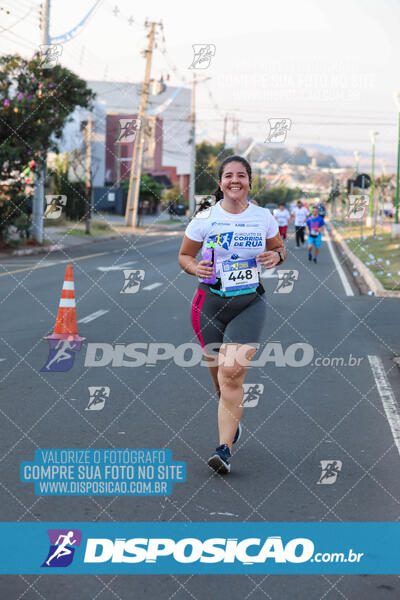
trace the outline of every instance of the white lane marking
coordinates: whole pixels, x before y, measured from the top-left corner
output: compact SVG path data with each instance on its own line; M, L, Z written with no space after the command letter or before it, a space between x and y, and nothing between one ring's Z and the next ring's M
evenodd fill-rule
M334 249L331 240L329 232L327 231L326 241L333 261L347 296L354 296L354 293L341 265L338 260Z
M110 311L106 310L101 309L79 320L78 319L78 323L88 323L100 317L109 312Z
M113 271L117 271L122 270L129 266L137 263L136 259L135 261L132 261L120 264L110 266L106 267L97 267L97 270L104 272Z
M82 256L75 258L70 257L66 259L57 261L58 262L43 264L38 264L34 266L25 268L18 269L10 271L4 273L0 273L0 277L10 275L15 273L33 270L55 266L59 264L66 263L74 263L74 262L86 259L105 255L110 253L108 252L103 252L101 253L95 253Z
M149 285L142 288L144 290L151 290L156 288L162 285L163 284L159 282L155 282L155 283Z
M7 360L5 359L7 358L0 358L0 362L3 361Z
M70 257L64 260L60 260L53 263L36 265L32 267L28 267L12 270L14 271L8 271L4 273L0 273L0 277L2 277L16 273L42 268L56 266L59 264L65 263L74 262L86 259L101 256L108 255L114 252L121 252L121 250L113 250L115 251L110 251L90 254L74 258ZM132 246L132 250L143 248L149 246L157 245L162 243L166 243L164 239L136 246ZM182 237L181 234L173 234L176 237ZM168 235L172 235L173 232L168 232Z
M273 269L270 269L263 271L260 275L261 278L277 278L278 276L276 272L276 268L271 268Z
M382 361L378 356L368 355L368 358L379 394L388 420L395 443L400 455L400 410L395 398L394 393L386 375Z

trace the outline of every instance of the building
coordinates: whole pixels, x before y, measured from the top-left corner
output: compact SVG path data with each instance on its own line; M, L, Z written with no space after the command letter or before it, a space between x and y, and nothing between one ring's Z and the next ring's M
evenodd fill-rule
M167 87L162 94L149 96L146 124L149 134L146 139L147 146L144 156L144 172L154 175L161 182L178 183L183 196L189 199L189 192L191 163L191 125L190 121L191 109L191 90L183 87ZM122 180L129 176L130 165L134 141L121 144L120 151L116 146L116 137L121 126L121 119L135 119L139 109L141 90L141 85L137 84L122 82L88 81L88 85L97 95L97 99L106 105L106 114L105 184L118 183L118 176Z

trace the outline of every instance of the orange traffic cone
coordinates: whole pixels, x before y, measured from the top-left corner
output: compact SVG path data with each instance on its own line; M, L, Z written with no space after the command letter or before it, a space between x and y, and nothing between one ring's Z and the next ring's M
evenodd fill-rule
M85 338L80 337L77 332L76 308L73 275L73 269L72 265L67 265L65 275L57 317L53 334L44 337L46 339L53 340L64 339L72 341L83 341Z

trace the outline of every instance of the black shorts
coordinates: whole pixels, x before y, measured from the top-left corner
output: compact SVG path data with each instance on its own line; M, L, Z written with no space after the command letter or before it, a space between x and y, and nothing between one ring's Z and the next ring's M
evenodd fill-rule
M216 355L221 344L228 343L255 345L259 343L266 315L266 306L261 294L265 293L261 285L252 293L229 297L223 297L212 292L208 284L200 283L192 303L191 320L194 331L206 355Z

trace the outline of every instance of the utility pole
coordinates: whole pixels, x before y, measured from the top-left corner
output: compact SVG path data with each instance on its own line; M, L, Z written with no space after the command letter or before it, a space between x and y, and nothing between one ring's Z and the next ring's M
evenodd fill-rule
M39 168L35 177L35 181L32 211L32 234L34 239L39 243L43 243L44 198L46 171L46 166L45 164ZM50 6L50 0L44 0L43 7L43 14L41 23L42 33L42 44L48 45L49 41ZM45 150L45 156L47 155Z
M225 149L226 145L227 129L227 127L228 117L229 116L225 115L224 120L223 137L223 146Z
M88 119L85 131L86 143L85 170L85 234L90 235L91 204L92 182L92 177L91 173L92 167L92 143L91 145L92 137L92 115L90 112L88 115Z
M196 154L196 108L195 104L196 92L196 85L199 83L203 83L212 78L208 77L205 77L199 80L196 77L195 70L192 71L192 86L191 109L191 116L190 120L191 124L191 131L190 135L191 143L191 167L189 187L189 213L193 214L195 206L195 182L196 174L195 176Z
M193 214L194 210L195 181L196 146L195 139L196 132L195 111L195 103L196 85L197 83L195 70L193 70L192 75L192 85L191 108L191 132L190 136L191 142L191 166L189 188L189 214Z
M234 120L234 131L236 136L235 151L235 155L237 155L239 150L239 121L236 117Z
M140 185L145 137L145 121L149 92L151 65L155 34L156 22L150 22L149 42L148 47L144 52L146 55L146 64L144 82L143 82L141 99L138 116L138 127L134 143L129 182L129 188L126 209L125 222L128 227L135 227L137 223Z
M119 128L117 127L115 132L114 153L114 187L119 189L121 182L121 146L119 141Z

